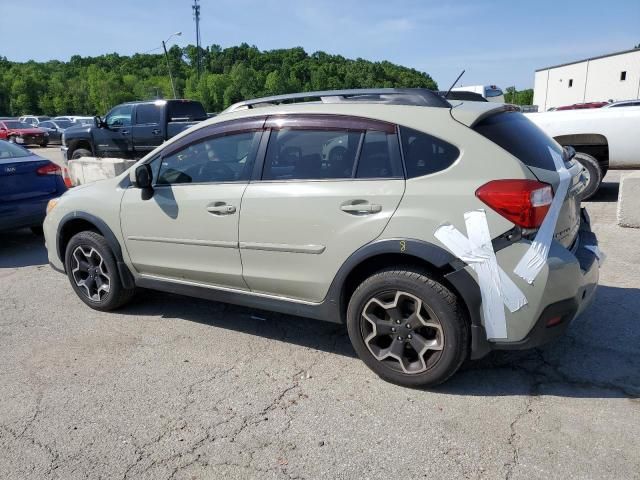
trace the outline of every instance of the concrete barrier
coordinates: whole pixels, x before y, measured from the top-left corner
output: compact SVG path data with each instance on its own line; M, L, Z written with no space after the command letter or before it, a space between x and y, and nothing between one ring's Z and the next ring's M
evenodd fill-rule
M640 228L640 171L622 175L620 182L617 212L617 216L618 224L623 227L627 227Z
M68 162L68 167L71 183L75 186L115 177L123 172L137 161L117 158L82 157Z

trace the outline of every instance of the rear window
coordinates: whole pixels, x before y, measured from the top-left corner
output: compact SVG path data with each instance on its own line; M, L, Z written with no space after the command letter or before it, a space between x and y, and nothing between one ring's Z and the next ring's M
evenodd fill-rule
M487 117L474 126L474 130L498 145L520 160L527 166L549 170L556 170L549 148L555 151L560 155L564 155L562 148L551 138L532 122L520 113L516 112L504 112Z
M203 106L197 102L170 102L168 106L168 115L169 121L200 121L208 118Z
M15 158L26 157L32 155L29 151L18 145L13 144L5 141L0 141L0 159Z

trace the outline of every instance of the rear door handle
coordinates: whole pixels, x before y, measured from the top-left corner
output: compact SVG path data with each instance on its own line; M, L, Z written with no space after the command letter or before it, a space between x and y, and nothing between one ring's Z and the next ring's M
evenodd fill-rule
M123 135L124 136L129 134L129 131L127 130L122 130L120 131L121 135Z
M154 129L153 131L152 129L152 134L155 135L160 135L161 131L160 129Z
M212 206L208 206L206 209L209 213L216 215L225 215L234 214L236 211L236 207L232 205L222 204L217 204Z
M347 203L349 204L341 205L340 209L345 212L355 214L371 214L378 213L382 210L382 206L377 204L361 203Z

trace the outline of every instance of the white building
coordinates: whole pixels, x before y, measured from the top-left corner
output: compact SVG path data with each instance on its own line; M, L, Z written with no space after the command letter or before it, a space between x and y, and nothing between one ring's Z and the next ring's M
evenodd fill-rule
M540 69L535 71L534 96L533 103L539 107L539 111L545 111L550 108L578 103L617 100L640 99L640 49L634 49Z

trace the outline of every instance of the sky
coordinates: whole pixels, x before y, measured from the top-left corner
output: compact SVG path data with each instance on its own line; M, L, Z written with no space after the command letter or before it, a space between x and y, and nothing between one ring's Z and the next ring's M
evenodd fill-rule
M604 2L589 0L484 1L412 0L296 0L201 0L201 38L203 46L218 44L225 48L245 42L262 50L303 46L309 53L320 50L333 54L376 61L386 60L429 73L442 88L447 88L462 70L467 70L460 83L465 85L490 84L521 89L532 87L535 69L632 48L640 43L640 0L611 0ZM91 56L115 52L125 55L157 49L163 40L178 30L184 34L169 41L182 46L195 42L195 29L190 0L61 0L56 2L0 0L0 55L14 61L68 59L73 55Z

